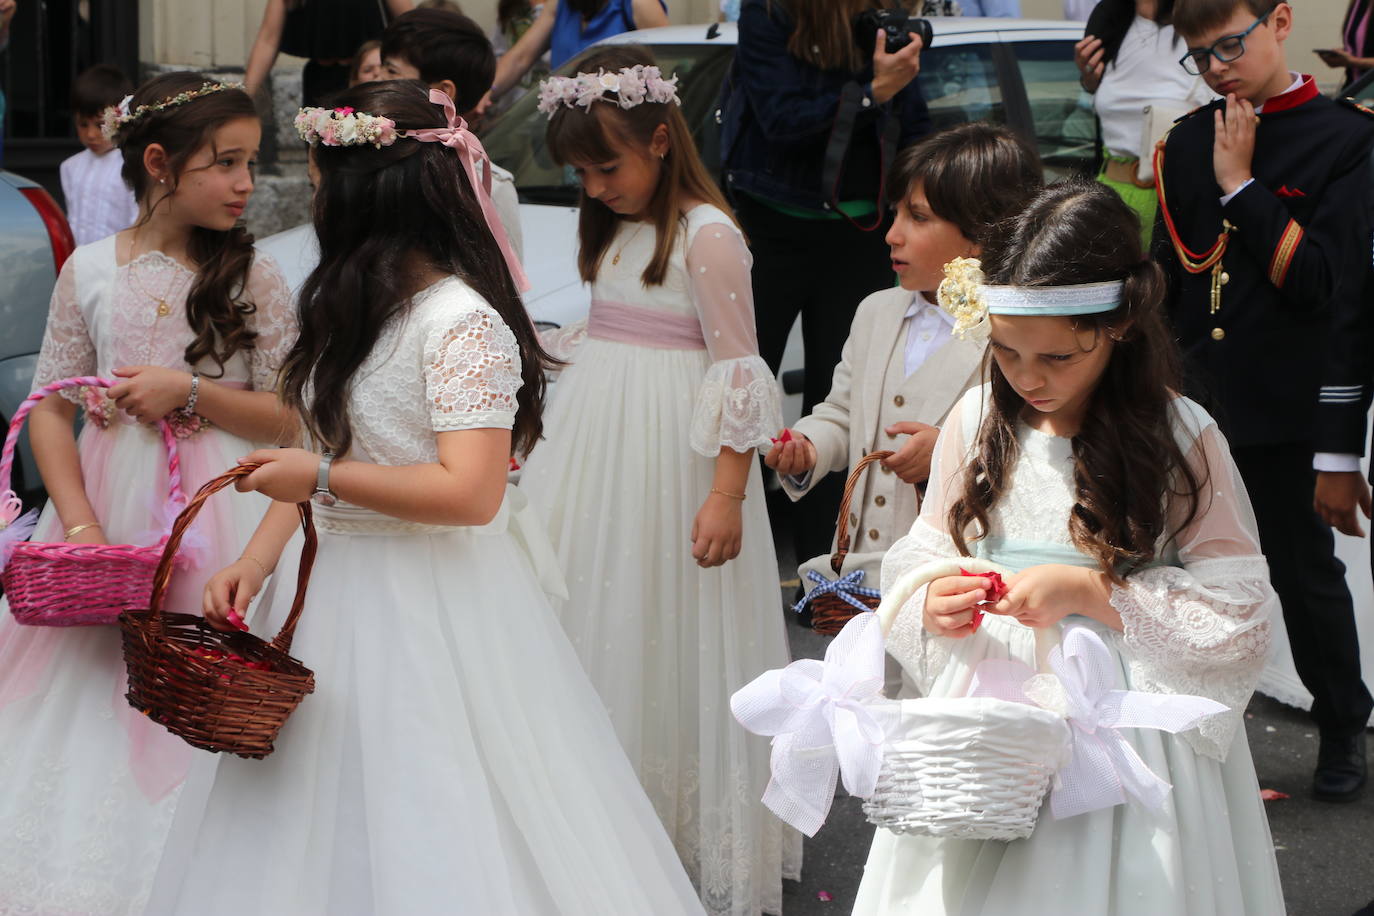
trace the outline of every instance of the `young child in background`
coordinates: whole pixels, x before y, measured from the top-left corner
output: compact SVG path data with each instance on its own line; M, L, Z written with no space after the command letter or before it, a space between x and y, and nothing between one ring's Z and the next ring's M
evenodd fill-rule
M82 72L72 85L71 104L77 135L85 149L62 162L59 171L70 226L77 245L85 245L102 239L132 225L138 216L138 206L133 192L121 176L122 158L114 152L116 146L102 134L103 115L106 109L120 104L132 91L131 83L118 69L107 65L96 65Z
M33 449L50 497L33 540L90 544L155 543L168 529L179 507L167 506L167 459L155 421L165 418L177 432L183 487L188 496L257 445L295 439L297 420L275 397L278 368L296 334L289 293L275 263L253 251L251 236L236 225L254 189L252 174L262 128L250 97L235 85L213 83L199 73L177 72L154 78L134 93L126 115L112 125L125 180L138 196L140 212L132 228L75 250L58 277L33 387L70 376L118 377L110 391L76 389L41 401L29 417ZM0 911L78 916L141 915L194 749L128 705L119 630L110 626L57 628L20 626L0 598ZM209 574L240 555L267 503L260 496L219 493L208 501L175 568L165 607L194 613ZM72 426L79 406L86 408L79 440Z
M960 257L977 257L990 230L998 222L1016 214L1041 186L1040 158L1028 144L1009 128L973 122L928 137L902 152L887 178L895 217L887 238L900 287L873 293L860 304L827 398L774 444L763 460L778 472L785 492L796 501L827 474L853 467L872 450L894 450L858 484L849 505L850 557L857 563L865 553L871 558L863 586L876 589L881 553L909 530L917 515L939 426L966 389L978 383L985 344L981 339L953 335L953 318L934 301L945 263ZM819 573L833 579L827 557Z
M699 158L678 105L675 82L662 79L648 52L630 45L589 56L576 78L553 78L541 87L541 109L549 113L548 144L555 161L570 166L582 181L579 264L583 279L592 284L592 307L586 324L563 330L559 355L572 361L560 377L544 439L525 465L521 486L546 516L570 589L559 616L609 711L617 732L710 914L779 912L782 876L799 875L801 835L779 824L758 802L768 780L768 745L732 726L728 700L752 672L788 662L774 554L760 471L752 456L781 426L780 397L773 375L758 354L751 301L750 254L727 205ZM566 341L584 337L570 353Z
M301 334L283 370L282 396L305 417L313 449L262 450L247 457L262 466L239 484L277 499L250 543L249 554L271 566L298 523L294 503L315 496L319 548L292 649L316 674L316 691L295 711L266 760L200 758L167 845L149 913L195 916L261 914L486 914L690 916L701 909L544 594L562 580L538 519L506 478L511 448L528 449L540 436L545 359L484 210L469 156L483 149L460 125L448 97L410 82L363 83L337 98L347 113L317 108L302 110L296 122L319 167L314 215L322 256L300 295ZM227 630L229 608L245 609L264 584L260 566L240 560L213 579L204 596L206 619ZM280 626L295 595L277 587L264 632Z
M482 117L490 103L489 93L496 66L496 59L490 42L476 23L461 14L443 9L415 9L396 18L382 35L381 57L384 79L417 79L449 96L470 126ZM519 201L512 173L484 159L481 167L490 170L492 201L517 255L523 259L523 240L519 215Z
M381 59L381 39L374 39L365 42L359 47L353 58L348 84L350 88L364 82L376 81L383 78Z
M1117 733L1162 783L1106 762L1098 805L1088 784L1042 807L1032 836L1012 842L964 840L876 831L854 914L1042 916L1045 912L1131 916L1271 916L1285 912L1276 859L1241 717L1267 658L1276 604L1249 501L1220 430L1203 408L1179 394L1178 354L1163 315L1164 279L1157 265L1143 257L1135 213L1107 186L1081 179L1050 186L986 246L981 271L968 262L952 263L940 293L966 331L989 335L990 383L962 398L941 431L922 514L883 562L883 590L895 602L911 587L887 635L886 648L928 697L963 697L983 659L1013 659L1039 669L1037 647L1057 645L1074 628L1086 628L1103 640L1111 659L1102 688L1203 696L1230 707L1177 734L1151 728L1125 728ZM957 561L971 555L1001 566L1010 590L978 620L974 614L994 583L983 576L941 576L918 588L904 574L931 561Z

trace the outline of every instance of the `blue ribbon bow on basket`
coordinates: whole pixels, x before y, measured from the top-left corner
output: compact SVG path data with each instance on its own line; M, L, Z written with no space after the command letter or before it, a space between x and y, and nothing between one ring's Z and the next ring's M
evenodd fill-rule
M827 594L832 594L851 605L861 612L869 612L871 608L858 599L862 597L881 598L878 590L859 585L865 574L865 570L859 569L833 580L828 579L814 570L808 570L806 575L816 586L792 607L794 611L800 613L808 602Z

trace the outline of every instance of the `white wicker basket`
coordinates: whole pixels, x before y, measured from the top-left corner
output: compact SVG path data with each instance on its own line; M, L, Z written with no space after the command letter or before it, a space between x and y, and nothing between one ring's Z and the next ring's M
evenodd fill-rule
M1024 704L989 698L903 699L900 723L886 743L876 789L863 806L869 821L892 832L978 840L1011 840L1029 837L1053 776L1068 756L1071 738L1067 722L1057 714Z

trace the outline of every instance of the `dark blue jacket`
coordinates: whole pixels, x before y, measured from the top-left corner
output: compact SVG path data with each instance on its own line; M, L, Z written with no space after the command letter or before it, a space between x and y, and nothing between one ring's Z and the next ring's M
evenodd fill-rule
M915 79L884 105L874 104L871 93L872 65L857 73L822 70L789 54L786 47L794 25L780 0L743 0L738 27L738 45L730 74L723 87L720 107L722 164L727 187L732 193L743 192L793 206L822 211L831 194L822 187L823 159L843 87L852 81L863 87L863 106L854 127L838 196L839 200L876 200L881 172L880 133L887 117L900 118L899 148L916 141L931 130L926 105Z

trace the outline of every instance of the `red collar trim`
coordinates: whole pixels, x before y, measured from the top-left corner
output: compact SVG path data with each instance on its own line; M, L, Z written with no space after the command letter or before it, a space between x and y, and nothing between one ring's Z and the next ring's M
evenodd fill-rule
M1303 74L1301 85L1295 89L1280 94L1271 98L1263 103L1261 114L1271 114L1295 108L1315 98L1320 93L1312 76Z

